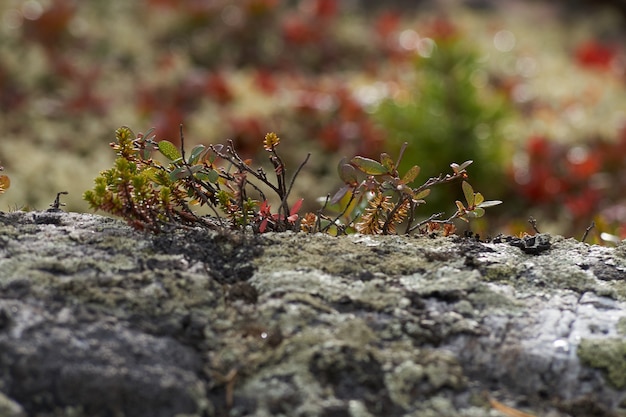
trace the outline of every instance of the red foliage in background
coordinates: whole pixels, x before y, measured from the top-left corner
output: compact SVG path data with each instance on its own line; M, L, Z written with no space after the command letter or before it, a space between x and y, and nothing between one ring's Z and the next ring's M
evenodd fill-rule
M531 137L526 144L525 153L528 162L516 167L513 175L516 183L516 190L532 207L563 208L572 218L589 220L612 202L623 200L622 191L626 185L626 129L619 140L614 143L599 140L583 145L564 145L539 136Z
M41 14L41 15L33 19L26 18L23 25L24 35L26 39L39 43L50 49L58 48L62 43L63 38L66 36L68 26L76 13L77 5L75 1L71 0L53 0Z
M617 49L613 46L601 43L595 40L590 40L578 46L575 52L575 59L581 66L593 69L607 71L611 71L617 57Z

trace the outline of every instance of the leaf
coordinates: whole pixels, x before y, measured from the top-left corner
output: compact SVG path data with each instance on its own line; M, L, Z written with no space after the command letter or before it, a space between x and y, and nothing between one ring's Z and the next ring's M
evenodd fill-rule
M464 195L465 198L468 205L468 207L473 207L474 203L475 197L473 189L471 185L465 181L462 182L462 187Z
M337 204L353 187L350 184L346 184L337 191L330 201L330 204L335 205L333 204Z
M418 193L417 195L413 196L413 199L418 200L424 199L425 198L430 194L431 190L429 189L425 189Z
M495 206L503 203L499 200L492 200L490 201L486 201L481 203L477 205L477 207L484 208Z
M290 210L290 215L293 215L298 213L301 208L302 204L304 200L305 199L301 198L295 202L292 206Z
M153 140L156 136L156 134L154 134L156 128L152 127L147 130L147 131L143 133L143 137L146 141Z
M488 399L490 404L493 409L497 410L502 413L508 417L536 417L535 415L526 413L516 409L509 407L498 401L489 397Z
M0 194L4 193L6 190L10 188L10 180L8 176L4 175L0 175Z
M202 155L206 150L206 147L203 145L198 145L192 149L188 160L188 164L193 165L197 163L200 159Z
M483 201L484 203L484 198L482 194L478 192L474 194L474 204L475 206L479 206Z
M402 183L407 184L408 184L414 181L417 176L418 176L420 171L420 167L416 165L415 165L406 172L401 181Z
M208 171L203 171L199 172L194 176L199 180L204 181L208 181L211 183L217 183L219 179L219 173L215 170L211 169Z
M184 178L188 177L190 173L189 172L186 166L180 166L170 172L169 175L171 181L175 181Z
M387 170L387 172L392 173L395 169L394 162L392 158L386 153L381 153L381 163Z
M346 158L343 158L340 162L338 166L338 172L339 176L344 183L353 186L357 184L356 169L351 165L346 163Z
M485 210L483 208L477 207L475 209L468 213L472 215L472 217L478 218L481 217L485 214Z
M385 166L374 160L364 157L356 156L349 162L358 169L366 174L371 175L379 175L388 174L389 172Z
M159 151L167 158L171 161L175 162L181 160L182 157L179 151L174 144L166 140L161 140L158 144Z
M453 170L455 174L457 174L462 171L466 169L467 167L473 163L473 161L472 160L468 160L459 165L455 163L450 164L450 165Z

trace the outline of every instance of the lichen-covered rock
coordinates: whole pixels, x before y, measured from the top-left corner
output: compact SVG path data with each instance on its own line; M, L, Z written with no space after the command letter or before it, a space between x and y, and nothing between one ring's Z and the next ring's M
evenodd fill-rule
M187 228L154 236L136 232L116 220L86 214L0 212L0 413L15 417L71 415L76 416L493 416L499 403L539 416L626 416L626 246L603 248L543 234L534 240L504 239L489 243L460 238L341 236L282 233L256 236Z

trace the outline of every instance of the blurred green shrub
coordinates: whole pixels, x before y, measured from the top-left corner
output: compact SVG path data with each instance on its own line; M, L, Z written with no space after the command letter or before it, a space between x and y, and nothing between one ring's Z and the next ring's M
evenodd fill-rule
M404 171L419 160L423 172L436 172L451 161L472 159L475 163L471 171L472 180L478 187L489 190L490 195L496 198L501 196L507 180L504 174L508 161L502 129L503 121L513 113L503 94L489 86L489 76L477 52L468 44L454 34L447 34L438 38L421 38L425 44L418 48L414 64L413 80L408 89L381 102L373 115L388 133L387 149L398 151L405 141L409 144L401 167ZM436 210L446 210L445 203L458 198L458 190L441 186L431 197L428 205Z

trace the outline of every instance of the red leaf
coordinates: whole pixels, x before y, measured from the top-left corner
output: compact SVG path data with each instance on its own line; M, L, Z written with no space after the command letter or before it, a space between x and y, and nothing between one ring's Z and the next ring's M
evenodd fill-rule
M302 198L301 198L294 203L290 210L290 216L292 216L298 213L301 208L304 199Z

